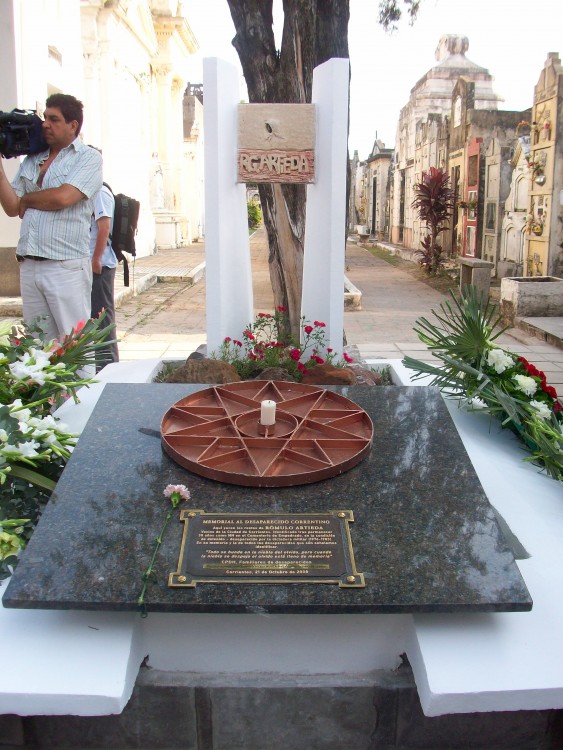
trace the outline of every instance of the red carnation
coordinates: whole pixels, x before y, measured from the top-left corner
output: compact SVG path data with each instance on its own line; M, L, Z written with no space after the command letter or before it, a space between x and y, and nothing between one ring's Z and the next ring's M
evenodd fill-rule
M238 340L233 340L233 343L240 347L242 347L242 342Z
M224 338L224 343L227 343L231 341L232 340L230 336L229 338L228 336Z
M292 350L291 350L289 354L290 358L294 360L295 361L299 361L301 354L300 350L296 348Z
M287 312L287 308L284 306L277 306L277 310L281 312Z
M315 326L320 327L325 327L326 325L324 322L318 321L315 320L314 323Z
M549 386L545 385L547 386L542 386L543 391L553 398L553 399L557 399L557 393L554 387L553 386Z
M304 329L305 333L309 334L312 333L313 329L313 327L309 325L308 325L304 327Z
M255 340L255 337L250 330L247 330L243 332L243 335L250 339L251 340Z
M354 361L352 357L350 357L347 353L343 353L343 357L345 361L349 363Z

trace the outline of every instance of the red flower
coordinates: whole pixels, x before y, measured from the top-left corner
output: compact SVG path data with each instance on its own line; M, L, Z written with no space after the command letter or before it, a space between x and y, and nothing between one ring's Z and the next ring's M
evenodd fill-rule
M521 356L519 357L518 357L517 361L520 362L525 365L525 366L529 364L527 360L523 357Z
M253 360L256 360L257 358L255 354L251 352L249 352L248 355L249 358Z
M305 333L309 334L312 333L313 329L313 327L309 325L308 325L304 327L304 329Z
M260 312L259 314L258 312L258 317L264 318L268 318L271 317L269 313L264 313Z
M245 330L243 333L244 337L245 336L251 340L255 340L255 337L250 330Z
M233 343L238 346L241 347L242 347L242 342L238 340L233 340Z
M287 308L284 306L277 306L277 310L280 312L287 312Z
M308 371L303 363L299 363L297 366L297 369L304 375L306 375Z
M326 325L324 322L318 321L315 320L314 323L315 326L320 327L325 327Z
M525 366L526 371L531 375L534 376L540 376L540 372L533 364L529 363Z
M77 322L74 328L75 333L77 333L81 331L85 326L85 321L83 320L81 320Z
M319 356L315 355L314 355L310 358L318 364L324 364L324 359Z
M327 352L330 353L334 352L333 351L333 349L329 347L328 349L327 347Z
M224 338L224 343L227 343L231 341L232 340L230 336L229 338L228 336Z
M553 408L554 412L559 412L563 410L563 406L561 404L557 399L556 401Z
M343 357L345 361L349 363L354 361L352 357L350 357L347 353L343 353Z
M554 399L557 399L557 393L554 387L552 386L543 386L542 384L542 390Z
M290 358L294 360L295 361L299 361L301 354L300 350L296 348L291 350L289 354Z

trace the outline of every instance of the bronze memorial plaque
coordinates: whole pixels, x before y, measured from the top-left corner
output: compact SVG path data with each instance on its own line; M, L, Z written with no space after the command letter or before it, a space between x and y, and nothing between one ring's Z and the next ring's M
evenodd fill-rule
M356 571L348 523L354 520L352 510L339 510L317 513L207 513L201 510L183 510L179 516L184 525L177 571L169 575L169 587L195 587L197 583L333 583L343 587L365 587L364 575Z

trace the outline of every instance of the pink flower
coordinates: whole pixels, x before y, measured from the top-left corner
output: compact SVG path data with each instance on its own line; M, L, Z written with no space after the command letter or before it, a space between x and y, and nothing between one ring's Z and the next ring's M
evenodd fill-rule
M83 320L81 320L77 322L74 328L74 331L77 333L81 331L85 326L85 321Z
M309 334L312 333L313 329L313 327L309 325L308 325L304 327L304 329L305 333Z
M296 349L291 350L289 354L290 358L294 360L295 361L299 361L301 354L300 350L295 348Z
M176 508L179 503L183 500L188 501L191 496L189 491L184 484L180 484L178 485L168 484L163 493L166 498L167 496L170 500L173 508Z

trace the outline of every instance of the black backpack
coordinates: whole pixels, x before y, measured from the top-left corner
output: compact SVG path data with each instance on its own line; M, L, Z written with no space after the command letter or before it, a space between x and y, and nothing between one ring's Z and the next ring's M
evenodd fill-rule
M114 197L115 205L112 232L110 235L112 246L118 262L123 262L124 272L124 286L129 287L129 273L128 260L124 253L130 254L133 258L136 256L135 237L139 215L140 207L139 201L122 193L114 194L110 186L106 182L102 183L111 191Z

